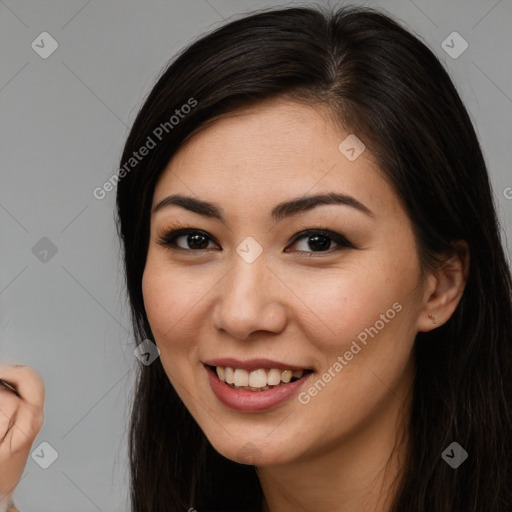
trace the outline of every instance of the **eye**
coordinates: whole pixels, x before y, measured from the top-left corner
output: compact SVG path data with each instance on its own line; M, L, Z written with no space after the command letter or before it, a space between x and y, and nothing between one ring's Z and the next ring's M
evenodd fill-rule
M356 248L353 244L342 235L325 229L308 229L296 235L292 240L292 244L293 244L302 239L307 239L307 242L303 243L301 248L299 248L299 252L304 252L308 253L315 252L327 252L331 253L339 250L342 248ZM339 246L332 251L331 249L333 243ZM307 251L308 247L311 251Z
M200 230L188 228L182 228L170 231L160 236L158 242L161 246L169 247L180 250L203 250L208 249L208 241L211 241L211 237L204 232Z
M309 239L297 252L303 252L310 256L314 252L326 252L331 253L339 250L342 248L350 248L357 249L354 245L342 235L325 229L308 229L295 235L291 241L291 245L295 244L302 239ZM204 231L188 227L180 227L177 229L171 229L160 234L157 243L162 246L177 250L192 251L206 250L210 248L208 244L214 240ZM338 247L331 251L333 242ZM284 252L290 252L287 247Z

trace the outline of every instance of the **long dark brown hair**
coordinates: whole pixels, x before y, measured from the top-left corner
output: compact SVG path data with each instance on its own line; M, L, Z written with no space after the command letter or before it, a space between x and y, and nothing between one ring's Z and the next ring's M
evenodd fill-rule
M338 123L359 136L376 158L382 172L396 190L414 226L419 258L423 270L434 270L440 254L448 254L457 240L466 240L470 251L470 269L465 291L454 314L445 324L430 332L417 334L414 349L416 372L409 424L410 446L393 512L512 512L512 317L511 276L500 236L500 229L483 155L470 118L447 72L431 51L411 33L377 9L346 6L332 10L313 6L266 10L232 21L195 41L172 60L147 97L134 122L122 155L117 194L117 222L123 248L126 279L136 344L153 337L144 307L141 283L148 248L151 205L156 181L185 139L212 118L264 99L286 96L309 105L327 107ZM236 464L216 452L182 403L158 360L148 366L140 364L130 426L131 499L133 512L210 511L261 511L262 492L254 466ZM469 453L467 460L454 470L441 457L443 450L455 440ZM156 143L142 159L129 168L125 165L142 146L149 146L148 137ZM179 121L168 122L177 108L195 103L194 107L182 109Z

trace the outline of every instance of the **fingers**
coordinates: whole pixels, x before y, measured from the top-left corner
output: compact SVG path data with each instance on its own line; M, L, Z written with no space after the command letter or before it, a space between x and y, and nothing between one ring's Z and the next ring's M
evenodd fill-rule
M1 379L0 380L0 390L5 389L12 392L17 396L20 397L20 396L17 391L16 388L9 383Z
M6 438L11 431L16 420L16 413L19 407L18 400L12 393L5 392L4 394L0 393L0 445L4 442Z
M31 368L27 366L14 366L0 365L0 379L4 380L15 388L20 397L23 401L37 409L42 407L44 403L45 391L44 383L40 376Z
M5 366L0 366L0 378L6 381L16 389L17 395L4 387L0 391L0 423L9 424L9 428L4 437L8 434L17 441L12 446L13 449L23 449L27 444L31 444L41 428L44 420L44 401L45 393L44 384L41 378L32 368L25 366Z

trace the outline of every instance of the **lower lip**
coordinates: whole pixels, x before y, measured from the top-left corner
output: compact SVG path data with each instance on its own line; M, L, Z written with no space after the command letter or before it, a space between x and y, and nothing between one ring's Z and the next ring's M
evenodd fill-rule
M300 379L289 383L280 385L265 391L251 391L236 389L232 388L224 382L220 380L216 373L208 367L205 366L209 379L211 387L213 391L221 403L232 409L245 412L260 412L273 409L291 398L297 393L299 389L312 374L310 372Z

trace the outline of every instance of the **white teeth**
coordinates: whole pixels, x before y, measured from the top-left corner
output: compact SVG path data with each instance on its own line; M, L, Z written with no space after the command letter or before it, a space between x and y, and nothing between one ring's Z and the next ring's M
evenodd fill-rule
M240 387L249 385L249 375L247 371L243 369L235 369L234 374L234 382L235 386Z
M281 377L281 371L277 369L270 369L268 373L267 380L268 378L268 385L277 385L280 383Z
M266 373L264 369L257 369L259 370L252 371L249 376L249 380L248 385L255 388L262 388L266 386L267 384L267 377Z
M233 384L234 382L234 372L232 368L226 367L224 370L225 379L224 379L226 383Z
M292 378L300 379L304 375L304 370L282 370L273 368L269 370L262 368L249 372L243 369L235 369L228 367L222 367L216 366L216 372L220 380L239 388L256 391L257 390L265 390L270 389L269 386L276 386L282 383L288 384Z
M281 380L285 383L289 383L291 379L292 375L292 371L288 370L286 370L282 372L281 376Z

